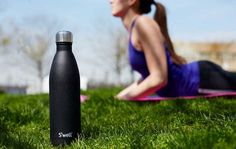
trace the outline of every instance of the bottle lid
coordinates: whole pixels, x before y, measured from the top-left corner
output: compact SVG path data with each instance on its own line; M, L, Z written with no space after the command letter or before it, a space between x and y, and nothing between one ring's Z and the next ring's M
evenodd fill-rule
M73 40L73 36L71 32L69 31L59 31L58 33L57 31L56 38L56 42L71 42L72 44Z

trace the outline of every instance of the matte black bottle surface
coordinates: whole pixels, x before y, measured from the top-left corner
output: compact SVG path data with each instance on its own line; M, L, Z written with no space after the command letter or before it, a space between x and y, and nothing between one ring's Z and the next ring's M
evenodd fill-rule
M80 113L80 77L79 72L75 58L72 52L72 33L67 31L61 31L56 34L56 41L57 49L55 57L54 57L50 72L49 83L50 112L50 140L53 145L61 145L68 144L75 140L81 132Z

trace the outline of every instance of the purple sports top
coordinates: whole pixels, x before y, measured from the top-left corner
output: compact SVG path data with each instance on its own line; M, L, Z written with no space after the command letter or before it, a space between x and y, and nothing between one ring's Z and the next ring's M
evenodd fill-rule
M156 92L159 96L164 97L170 97L189 96L193 96L198 94L199 82L200 82L199 73L199 67L197 62L194 62L182 65L176 65L176 64L172 62L169 51L167 46L163 46L165 47L167 61L168 71L168 84ZM147 65L144 53L143 51L138 51L133 45L131 41L132 30L134 26L137 19L135 19L132 23L131 25L129 43L129 61L132 68L134 70L140 73L141 74L143 79L144 79L149 75L149 71Z

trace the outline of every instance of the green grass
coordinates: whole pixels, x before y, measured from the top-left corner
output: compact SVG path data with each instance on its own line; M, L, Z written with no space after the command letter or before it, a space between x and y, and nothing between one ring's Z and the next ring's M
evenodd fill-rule
M158 103L140 103L115 100L113 97L120 89L95 89L83 93L89 95L90 99L81 105L82 117L81 121L82 127L82 133L79 140L66 147L67 148L157 148L185 148L189 149L196 148L236 148L236 99L225 99L221 98L213 100L198 99L196 100L187 100L165 101ZM52 148L49 139L49 102L48 95L15 96L13 95L0 95L0 148Z

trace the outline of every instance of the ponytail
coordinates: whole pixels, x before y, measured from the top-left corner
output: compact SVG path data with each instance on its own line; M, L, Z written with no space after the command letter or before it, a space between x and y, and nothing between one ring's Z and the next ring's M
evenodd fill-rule
M174 47L168 32L167 22L166 11L165 6L158 2L156 2L153 0L153 3L156 7L156 11L154 15L154 19L158 24L160 27L162 33L166 41L167 46L171 56L173 62L178 65L185 64L186 62L186 61L183 57L179 56L175 53Z

